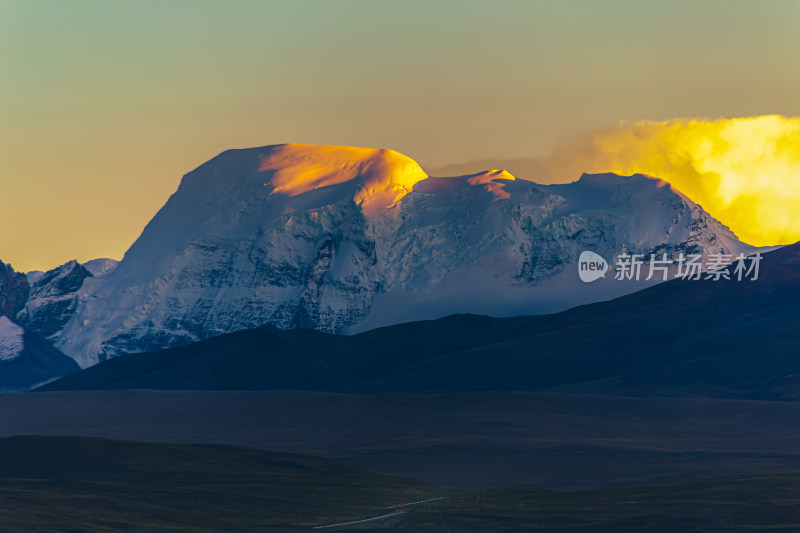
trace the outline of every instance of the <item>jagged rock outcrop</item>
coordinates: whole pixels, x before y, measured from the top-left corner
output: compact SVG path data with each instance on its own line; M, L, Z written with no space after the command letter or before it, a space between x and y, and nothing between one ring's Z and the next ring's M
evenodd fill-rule
M13 319L24 306L29 296L30 288L26 275L22 273L15 272L13 268L10 264L6 264L0 261L0 316L5 316Z
M44 337L49 337L59 332L74 314L78 300L77 294L86 279L93 276L84 266L73 260L41 275L30 288L30 294L23 307L16 316L16 320L30 330Z

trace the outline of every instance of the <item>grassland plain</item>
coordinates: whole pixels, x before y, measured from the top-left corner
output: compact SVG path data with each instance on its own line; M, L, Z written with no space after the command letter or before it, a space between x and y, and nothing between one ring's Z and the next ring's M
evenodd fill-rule
M530 489L444 489L411 478L381 473L320 458L233 446L160 444L92 438L23 436L0 439L0 523L4 532L113 532L117 531L232 532L310 532L315 525L360 518L390 505L428 497L449 496L447 500L418 507L392 528L398 532L576 532L691 531L695 532L800 531L800 473L746 478L721 478L698 481L578 491L549 491Z

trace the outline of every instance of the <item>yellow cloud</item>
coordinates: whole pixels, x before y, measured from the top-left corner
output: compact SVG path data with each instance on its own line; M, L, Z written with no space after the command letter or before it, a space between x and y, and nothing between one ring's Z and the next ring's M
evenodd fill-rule
M560 144L543 166L547 175L562 177L587 172L643 173L667 180L732 229L744 241L761 246L800 241L800 117L766 116L714 120L702 119L683 119L621 123L618 129L594 131L587 136Z

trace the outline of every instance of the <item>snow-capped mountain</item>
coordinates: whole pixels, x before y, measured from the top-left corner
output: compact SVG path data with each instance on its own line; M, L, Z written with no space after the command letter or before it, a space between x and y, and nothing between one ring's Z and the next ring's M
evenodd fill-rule
M73 260L47 272L33 271L18 275L27 278L26 298L19 309L13 313L5 313L31 330L48 337L57 334L75 313L78 299L78 292L87 278L104 276L114 270L119 262L108 258L100 258L81 264Z
M225 152L186 175L177 190L128 251L119 266L99 276L86 275L74 264L55 276L42 276L34 285L19 322L33 325L84 367L113 355L183 344L227 332L269 324L282 328L310 328L331 332L353 332L402 321L469 312L502 316L550 312L635 291L644 283L615 282L610 276L590 285L579 282L575 262L582 250L591 250L610 260L621 251L648 254L652 252L735 253L752 250L700 207L663 181L643 176L587 175L568 185L540 185L497 170L459 177L429 178L412 159L390 150L299 145L279 145ZM37 319L46 301L54 311L49 319Z
M87 270L92 276L97 277L105 275L113 271L118 265L120 261L108 258L98 258L82 264L81 266Z
M27 332L24 328L13 322L6 316L0 316L0 392L23 391L66 375L81 369L73 360L54 348L46 341L37 335Z
M57 334L76 311L77 294L85 279L94 275L100 276L113 270L118 262L111 259L99 259L81 265L73 260L48 272L17 273L11 266L0 262L0 392L27 390L80 369L74 360L53 347L44 337Z
M74 314L78 302L77 294L86 279L93 276L84 266L73 260L53 270L35 276L30 290L30 294L24 307L15 317L18 321L39 334L48 337L58 333Z

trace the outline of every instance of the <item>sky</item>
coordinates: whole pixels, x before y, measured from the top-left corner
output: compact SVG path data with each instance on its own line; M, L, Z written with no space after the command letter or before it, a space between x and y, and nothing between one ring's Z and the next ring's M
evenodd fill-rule
M800 68L796 59L800 44L800 2L793 1L502 1L245 1L171 0L124 2L77 0L0 0L0 259L21 271L51 268L70 259L119 258L180 183L181 176L226 149L291 142L392 148L415 159L431 174L455 167L478 171L495 162L511 162L511 172L535 181L570 181L579 175L553 174L527 162L550 158L567 143L598 131L617 132L622 124L657 123L700 117L709 120L767 115L800 116Z

